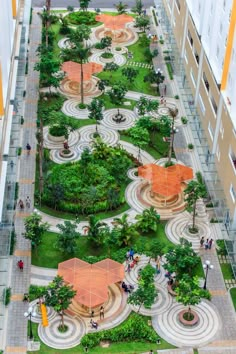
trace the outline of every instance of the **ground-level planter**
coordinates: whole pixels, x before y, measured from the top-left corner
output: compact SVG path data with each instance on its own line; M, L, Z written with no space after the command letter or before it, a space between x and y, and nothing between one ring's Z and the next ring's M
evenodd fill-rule
M62 149L61 151L60 149L59 155L64 158L67 159L65 158L70 158L74 156L74 151L70 150Z
M48 134L48 139L53 142L58 142L56 143L61 142L63 143L65 140L65 136L54 136L49 133Z
M189 312L185 309L181 311L178 316L179 316L179 319L180 323L184 325L184 326L191 327L195 325L199 322L199 318L198 314L194 311L191 310L191 315L193 315L194 316L192 320L189 320L191 321L185 319L184 316Z

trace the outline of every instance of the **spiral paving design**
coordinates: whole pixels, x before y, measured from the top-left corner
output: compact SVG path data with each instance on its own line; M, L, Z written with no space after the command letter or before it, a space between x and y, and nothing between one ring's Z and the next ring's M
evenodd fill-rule
M200 245L199 243L202 236L206 239L211 238L211 235L210 228L205 222L198 219L196 221L196 226L199 230L197 234L191 234L188 230L188 229L192 224L192 217L189 213L185 212L184 213L178 216L177 216L168 222L165 229L166 234L170 241L174 243L175 244L179 244L180 242L180 238L182 237L192 243L193 249L198 250Z
M178 316L181 310L186 309L184 306L178 303L174 303L168 311L162 313L157 316L153 316L152 323L154 328L160 336L164 338L168 342L176 346L181 347L187 346L190 347L197 347L205 345L213 340L219 330L221 321L218 313L215 307L208 301L203 301L198 305L191 308L196 312L199 317L199 320L197 324L191 327L184 326L180 322Z
M100 136L104 143L105 143L108 145L113 146L117 144L119 140L119 135L116 131L112 130L110 130L107 128L101 125L99 125L98 128L98 132ZM78 130L81 137L83 137L83 141L91 143L89 142L91 142L95 139L94 138L93 136L96 131L96 125L90 125L81 128Z
M72 81L66 78L61 82L61 84L59 90L59 92L66 96L70 98L76 98L79 102L77 103L81 102L80 97L80 84L77 82ZM92 77L89 81L84 81L84 100L87 104L87 97L96 97L101 95L101 91L97 88L97 84L99 80L97 77L93 76Z
M88 119L89 113L89 112L87 108L83 109L80 109L78 106L80 102L81 101L75 98L72 98L64 102L61 110L65 115L73 117L77 119Z
M44 343L50 347L57 349L68 349L74 347L79 344L81 339L86 332L86 326L84 321L81 317L72 318L68 316L64 315L64 322L68 329L65 333L61 333L58 329L60 322L60 316L57 316L50 321L50 325L48 327L44 327L40 324L38 327L38 333L39 337Z
M111 109L104 111L104 117L102 121L101 122L102 125L110 129L117 130L126 130L134 126L135 122L137 118L136 114L132 111L127 109L119 109L120 114L121 114L125 117L125 121L118 123L116 123L113 119L114 116L118 113L117 109Z
M63 147L63 141L57 142L58 141L53 141L50 139L49 132L49 127L47 126L46 125L43 129L44 143L44 147L50 149L62 149ZM69 138L67 139L69 147L71 148L74 145L79 141L80 137L78 130L74 130L76 131L72 131L69 135Z
M105 66L106 63L102 60L101 56L103 52L95 52L97 53L93 53L89 58L89 62L94 62L101 65ZM113 57L113 62L118 65L121 66L123 66L126 62L126 58L121 54L115 53Z
M29 307L32 307L33 309L32 313L34 313L34 316L31 317L32 322L37 323L41 323L42 319L41 313L40 313L38 305L37 306L38 299L34 300L35 301L30 302ZM48 320L49 322L57 316L57 314L53 309L52 307L48 307L47 305L47 314Z
M136 181L134 180L138 180L141 178L137 176L139 175L135 175L137 174L138 170L137 168L132 168L134 169L129 169L127 173L127 175L130 179Z
M138 36L134 28L132 23L128 23L125 29L122 29L118 31L114 31L114 36L112 31L105 29L104 26L96 28L94 32L94 35L98 42L99 41L104 37L107 36L112 37L112 46L116 47L117 46L128 46L133 44L138 40Z

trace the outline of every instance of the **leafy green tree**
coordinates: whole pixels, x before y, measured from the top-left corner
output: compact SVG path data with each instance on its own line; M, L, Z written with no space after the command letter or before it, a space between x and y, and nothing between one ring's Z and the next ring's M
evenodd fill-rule
M101 245L106 234L108 232L107 225L105 222L101 222L95 215L89 215L88 220L88 226L85 226L84 229L88 231L87 232L88 239L94 243L99 246Z
M58 205L60 201L64 199L65 192L64 188L61 184L57 183L56 184L52 184L48 186L49 192L50 190L51 197L54 207L55 210L57 210Z
M156 211L153 206L148 209L144 209L142 213L143 214L140 214L136 215L135 219L137 220L137 224L135 225L142 231L140 232L146 233L150 231L157 231L158 224L160 223L160 216Z
M114 6L116 9L119 15L120 14L125 14L128 7L128 5L123 3L124 2L120 1L116 4L114 4Z
M144 78L144 82L150 82L151 84L156 83L157 85L157 91L159 94L159 88L160 84L164 82L165 78L165 77L160 71L156 72L154 71L150 71Z
M61 319L61 327L63 331L65 329L64 320L64 311L68 308L72 301L72 300L76 294L76 290L73 289L73 286L64 284L63 279L62 277L58 276L56 276L46 289L44 296L46 305L51 307L60 315Z
M146 49L145 47L144 54L148 62L151 62L153 58L154 58L159 55L158 49L154 49L152 52L148 46Z
M90 27L84 24L83 24L76 26L76 30L73 31L68 35L70 42L77 45L82 43L84 40L88 40L92 31Z
M108 36L104 36L106 37L101 38L100 45L101 45L101 49L107 49L111 46L112 42L112 38Z
M81 155L80 164L81 168L84 173L85 175L86 173L89 165L93 160L93 156L88 148L85 148L82 153Z
M191 228L192 232L197 231L195 222L196 216L196 205L197 201L199 198L203 198L207 196L207 191L206 186L202 181L198 179L199 180L193 180L189 182L185 190L184 190L186 206L186 210L190 212L192 212L192 224Z
M148 250L145 250L145 254L146 254L151 257L150 258L149 262L150 264L151 259L155 259L156 260L158 256L163 256L165 252L165 244L159 241L154 239L148 245Z
M134 126L128 130L128 134L131 138L134 144L134 145L138 147L138 160L141 164L141 149L144 149L148 144L150 140L150 138L149 133L147 129L144 129L138 126Z
M90 47L85 48L77 43L74 48L66 48L62 49L61 54L61 56L65 62L71 60L79 63L80 65L81 83L80 81L81 101L82 105L84 102L84 77L83 64L87 62L90 52Z
M150 25L150 21L149 16L143 15L139 16L137 16L135 20L135 27L137 27L144 32L145 32L146 28Z
M107 199L108 209L111 210L115 209L119 206L120 202L120 197L119 190L117 190L113 188L109 188L107 192Z
M50 13L50 5L45 7L47 9L40 13L40 16L42 20L42 24L45 31L45 37L46 41L45 42L47 48L49 44L49 29L52 23L56 23L58 21L58 17Z
M38 247L41 242L43 234L48 231L50 226L47 222L42 222L42 216L34 212L29 216L24 219L25 232L24 237L29 240L31 241L32 247L33 247L37 250Z
M171 117L171 127L170 136L171 136L169 148L168 158L168 162L169 166L171 164L171 160L173 148L174 141L175 127L175 120L178 114L178 109L176 108L167 108L169 109L169 113Z
M77 230L78 222L64 221L64 224L58 224L57 227L58 228L60 232L57 236L57 240L55 246L58 249L62 252L68 254L73 255L76 251L77 245L76 241L80 235L80 234Z
M59 111L52 111L49 113L49 117L48 117L50 122L49 125L51 127L57 126L59 130L63 133L60 133L65 136L65 139L68 139L70 132L71 132L76 129L76 122L75 122L67 117L65 114Z
M144 267L140 274L140 279L138 282L138 289L131 293L128 298L127 302L134 305L139 307L137 312L139 312L143 304L145 308L148 308L149 310L154 303L157 296L157 291L154 284L154 280L155 270L152 266L148 264L148 265Z
M166 259L166 263L164 266L165 269L171 273L176 273L176 280L180 280L182 278L183 274L188 274L191 276L194 269L199 263L200 259L192 248L192 244L186 240L182 238L180 239L181 243L178 245L176 245L166 253L165 257Z
M143 12L143 5L144 7L142 0L136 0L135 5L132 9L132 12L137 13L140 17Z
M89 4L91 0L79 0L80 8L81 9L84 11L87 11Z
M53 56L51 52L46 53L48 54L44 54L41 52L39 52L40 59L41 60L34 65L34 70L39 71L41 79L44 85L52 86L52 83L48 81L53 80L51 75L55 73L59 70L60 66L60 61L57 59L53 58Z
M106 71L110 72L110 81L112 78L112 72L116 72L119 68L119 65L113 62L109 63L105 63L107 64L104 66L104 71Z
M91 104L87 106L87 107L89 111L89 118L91 119L95 119L96 121L96 132L97 130L97 126L99 122L103 119L103 115L104 101L100 99L94 98L93 97Z
M178 285L175 289L176 295L177 293L176 300L181 303L185 306L188 306L187 317L189 321L191 318L191 306L198 305L201 301L201 295L202 289L199 288L199 280L197 276L191 277L188 275L184 275L182 279L179 281Z
M111 101L112 102L116 104L121 104L122 100L125 96L125 95L128 90L126 86L122 83L118 83L114 85L113 85L111 89L107 93Z
M130 83L133 83L138 74L138 70L135 69L131 67L127 67L122 69L122 75L124 75Z
M96 86L97 86L99 90L100 90L103 94L105 90L107 85L109 84L107 80L99 80Z
M143 115L150 112L155 111L157 110L159 106L159 102L156 100L151 100L145 97L146 96L141 96L139 100L136 105L136 106L138 110L139 115Z
M131 245L133 240L139 236L139 233L136 231L135 226L135 225L129 223L128 218L128 214L124 214L119 218L114 218L115 227L120 231L119 236L119 241L120 245L128 246Z

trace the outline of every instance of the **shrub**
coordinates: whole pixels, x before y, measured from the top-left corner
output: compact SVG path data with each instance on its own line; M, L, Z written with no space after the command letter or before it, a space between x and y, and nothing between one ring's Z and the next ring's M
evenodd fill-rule
M77 25L83 24L88 25L93 25L97 23L96 19L95 21L96 14L95 12L91 12L87 11L86 12L82 11L77 11L79 12L73 12L69 14L66 18L68 19L70 23Z
M120 47L116 47L115 50L117 51L121 51L122 48Z
M217 240L216 242L217 246L216 251L217 249L217 254L220 255L225 256L227 255L227 251L226 247L225 242L224 240Z
M20 156L21 156L22 150L22 148L20 146L17 150L17 155Z
M69 5L68 7L67 5L67 9L69 12L73 12L74 11L74 7Z
M97 42L94 47L97 49L101 49L99 50L104 49L103 44L99 42Z
M21 125L25 124L24 123L24 119L22 115L21 117Z
M174 95L175 99L179 99L179 95L175 95L175 97Z
M10 255L13 255L15 245L16 241L16 234L14 230L12 231L11 232L10 248Z
M60 30L59 28L59 33L63 35L69 35L71 32L71 30L69 26L65 25L61 25Z
M160 38L159 43L163 45L164 44L164 40L162 38L161 40Z
M101 57L106 59L110 59L113 58L113 54L108 52L103 52L105 53L102 53Z
M170 80L173 80L173 71L172 66L170 62L166 62L166 65Z
M182 115L181 120L183 124L187 124L188 120L184 115L183 117Z
M67 129L66 131L65 127L57 125L54 125L50 127L49 130L49 134L56 137L65 136L67 133Z
M4 299L4 305L6 306L10 303L11 297L11 289L12 288L8 287L4 289L3 297Z
M152 12L154 20L156 26L158 26L158 22L155 11L153 9Z
M87 105L83 103L81 103L78 105L79 109L86 109Z
M29 295L30 301L32 301L41 297L45 292L46 286L41 286L33 285L31 284L29 288Z
M194 145L191 143L188 144L188 149L191 150L195 149L194 148Z

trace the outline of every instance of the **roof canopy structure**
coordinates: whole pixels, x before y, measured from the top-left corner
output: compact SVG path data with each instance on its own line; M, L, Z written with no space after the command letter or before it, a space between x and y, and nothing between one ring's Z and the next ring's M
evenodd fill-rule
M62 70L67 73L67 78L72 81L81 82L81 64L71 61L67 61L62 64ZM98 73L102 71L104 67L100 64L95 63L93 62L89 62L91 63L87 63L83 64L83 77L84 81L89 81L94 73Z
M102 15L97 15L95 19L99 22L103 22L106 29L107 28L108 28L112 30L117 30L124 29L127 23L135 21L133 17L126 14L123 14L114 16L106 14L100 14Z
M108 296L108 287L109 285L123 280L124 276L124 266L121 264L110 259L106 259L102 261L98 262L94 264L90 264L79 259L74 258L64 262L58 264L58 275L62 276L66 282L71 284L77 292L75 298L79 303L91 308L98 306L102 304L107 300Z
M138 176L148 180L152 182L152 191L166 197L172 196L177 194L181 192L181 183L185 181L193 178L193 172L192 168L178 164L168 167L167 168L153 164L147 164L138 168Z

